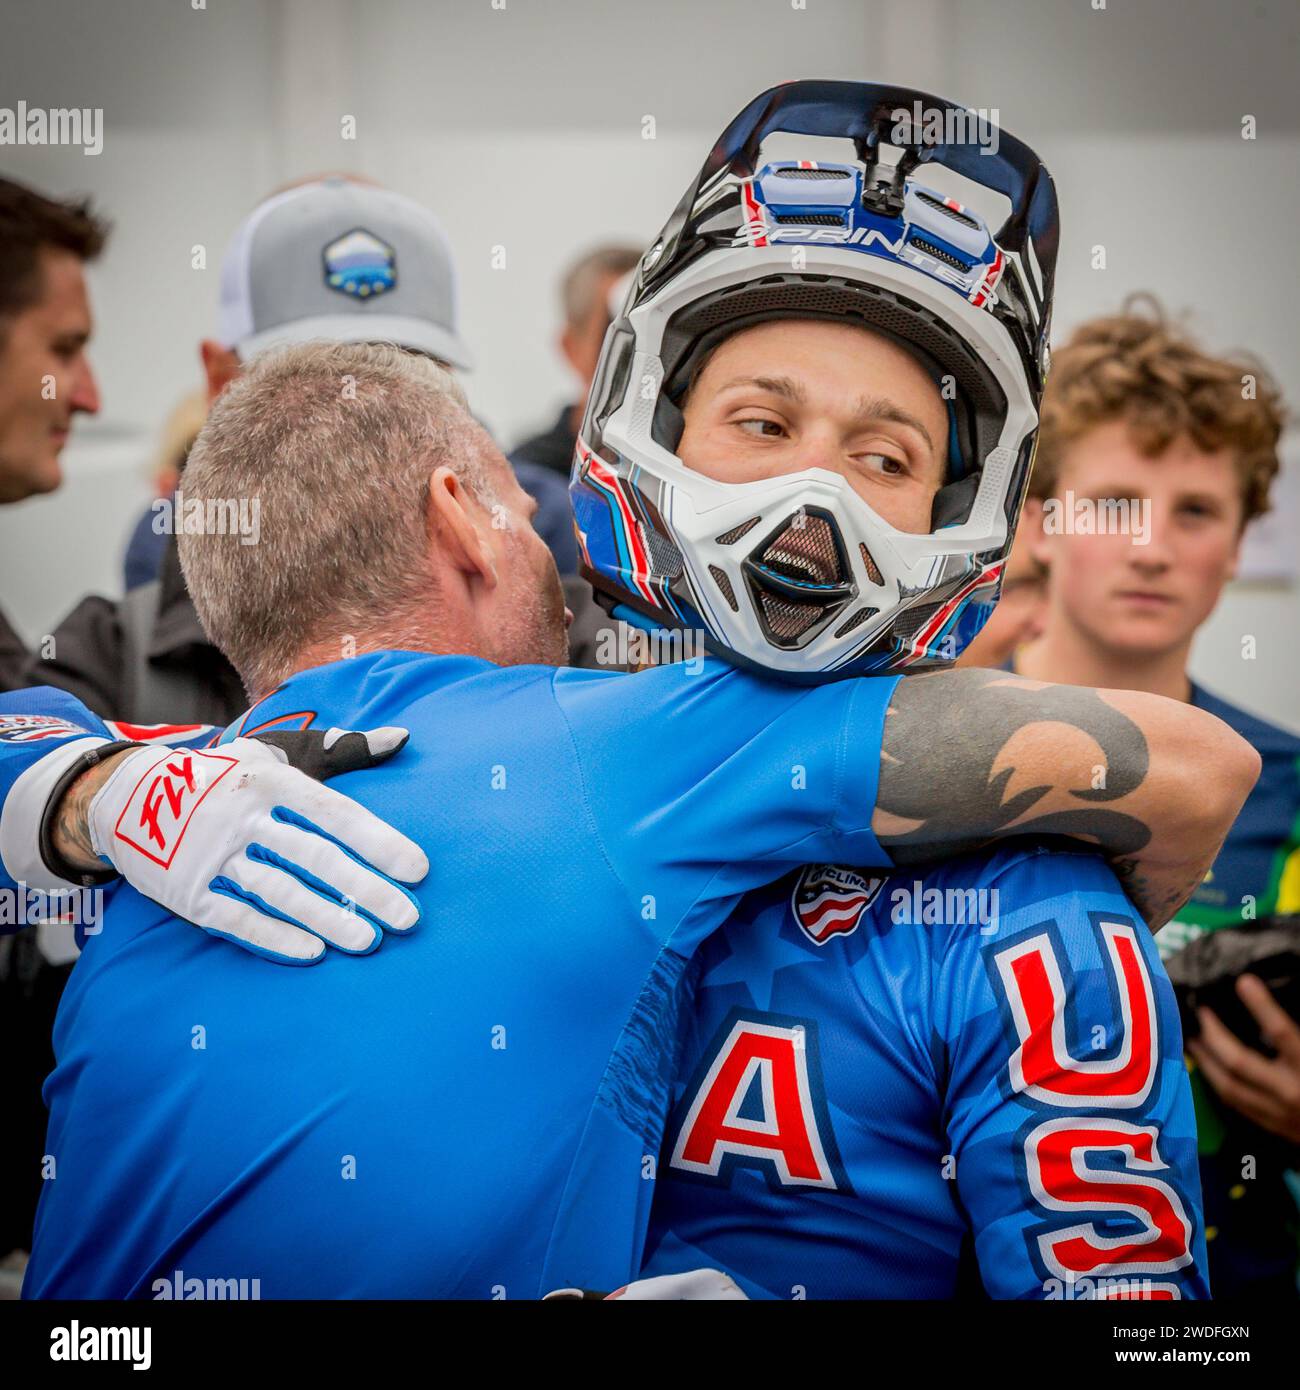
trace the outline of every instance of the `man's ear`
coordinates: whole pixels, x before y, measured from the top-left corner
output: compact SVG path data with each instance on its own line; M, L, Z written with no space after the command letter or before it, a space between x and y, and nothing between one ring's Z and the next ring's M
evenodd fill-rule
M479 579L490 588L497 586L498 577L495 560L470 509L473 503L456 474L444 464L434 471L430 480L429 528L431 544L438 548L445 560L469 579Z
M240 372L241 364L236 352L211 339L204 339L199 347L207 384L209 404L211 404Z

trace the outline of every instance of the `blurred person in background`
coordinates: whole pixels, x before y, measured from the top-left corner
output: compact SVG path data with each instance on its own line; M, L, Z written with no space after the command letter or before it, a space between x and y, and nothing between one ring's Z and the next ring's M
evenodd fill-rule
M1033 538L1022 529L1017 534L1007 561L999 601L985 625L955 664L965 667L1003 668L1012 660L1017 649L1041 637L1046 613L1046 568L1033 552Z
M164 424L151 481L155 500L170 499L178 487L186 459L206 416L208 401L205 393L196 391L187 395L176 405ZM129 591L158 578L167 545L167 531L159 522L160 510L152 505L140 518L129 540L124 560L124 589Z
M1047 609L1042 636L1016 653L1010 669L1031 679L1163 694L1214 713L1255 746L1263 772L1202 885L1157 939L1174 978L1189 944L1207 932L1252 930L1300 912L1300 738L1203 689L1187 673L1191 644L1238 567L1245 526L1268 510L1285 413L1278 390L1258 362L1208 355L1152 302L1129 301L1119 314L1086 322L1054 356L1022 535L1047 571ZM1276 1057L1244 1044L1209 1010L1199 1014L1200 1036L1191 1042L1212 1284L1217 1298L1241 1294L1295 1294L1298 1214L1284 1174L1300 1160L1300 1030L1257 977L1245 972L1234 983L1243 1021L1254 1020Z
M609 300L614 287L637 266L641 251L627 244L610 244L591 249L571 264L561 281L560 294L565 323L557 340L563 358L572 370L578 390L574 399L563 407L551 427L521 442L509 457L512 465L526 464L551 470L563 479L567 487L576 439L603 342L611 320Z
M575 399L566 404L551 427L525 440L508 456L518 479L539 504L537 527L544 536L563 535L552 547L562 578L578 574L578 552L573 534L567 487L577 434L606 331L611 321L609 299L616 285L638 264L639 252L629 245L609 244L587 251L565 271L560 290L564 322L558 341L561 354L572 371L578 389ZM583 655L584 603L576 602L572 584L565 583L566 599L579 618L576 657ZM584 590L577 590L577 600L584 598Z
M95 414L99 408L99 390L86 352L93 324L83 265L101 254L108 226L83 202L53 200L16 182L0 178L0 505L56 490L62 481L60 456L77 413ZM20 688L28 652L0 609L0 690Z

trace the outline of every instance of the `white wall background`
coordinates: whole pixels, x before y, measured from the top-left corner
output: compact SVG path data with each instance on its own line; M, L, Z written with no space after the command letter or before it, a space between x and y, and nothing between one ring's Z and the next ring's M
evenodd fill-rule
M474 0L205 0L3 0L0 105L103 107L106 145L98 158L68 149L0 148L0 170L58 193L91 192L117 223L109 253L92 274L104 415L80 424L66 456L68 483L59 494L0 510L0 602L34 639L88 588L117 593L125 531L148 498L147 466L161 420L181 393L198 385L197 341L214 327L219 254L238 221L273 186L308 172L341 167L370 175L428 204L444 221L460 264L464 329L482 363L468 384L474 408L507 445L547 420L571 389L554 351L557 276L573 253L610 237L645 241L661 224L726 121L761 88L795 76L870 78L908 83L990 108L1041 152L1055 172L1064 217L1056 337L1082 318L1115 307L1129 290L1151 288L1192 319L1210 345L1254 349L1300 403L1300 306L1295 245L1300 218L1300 105L1295 98L1300 6L1278 0L805 0L706 0ZM1300 594L1293 586L1234 585L1199 640L1193 669L1220 692L1300 729ZM189 268L194 244L208 248L208 270ZM1240 139L1242 115L1256 116L1258 139ZM356 141L339 137L343 114L356 116ZM1242 635L1257 637L1255 660L1241 659ZM1106 246L1107 269L1091 269L1091 248ZM506 247L507 268L491 269L491 247ZM656 139L642 139L643 116L655 116Z

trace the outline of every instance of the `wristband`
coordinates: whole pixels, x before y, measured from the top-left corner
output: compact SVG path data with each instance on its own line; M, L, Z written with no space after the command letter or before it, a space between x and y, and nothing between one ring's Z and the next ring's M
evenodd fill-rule
M97 745L87 750L68 766L53 787L44 807L38 831L39 852L46 868L57 877L70 881L82 887L91 887L108 883L119 877L118 871L111 867L101 870L86 870L71 865L58 851L54 842L54 823L62 798L79 777L116 753L142 747L142 742L120 741Z

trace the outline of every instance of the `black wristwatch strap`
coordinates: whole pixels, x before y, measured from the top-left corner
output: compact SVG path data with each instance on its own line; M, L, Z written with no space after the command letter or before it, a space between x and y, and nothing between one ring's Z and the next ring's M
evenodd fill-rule
M82 887L91 887L108 883L119 876L116 869L84 870L70 865L56 849L54 843L54 826L59 806L65 793L81 775L116 753L145 746L139 742L120 741L98 745L86 751L67 768L52 789L43 811L38 833L38 842L41 858L48 870L59 877Z

